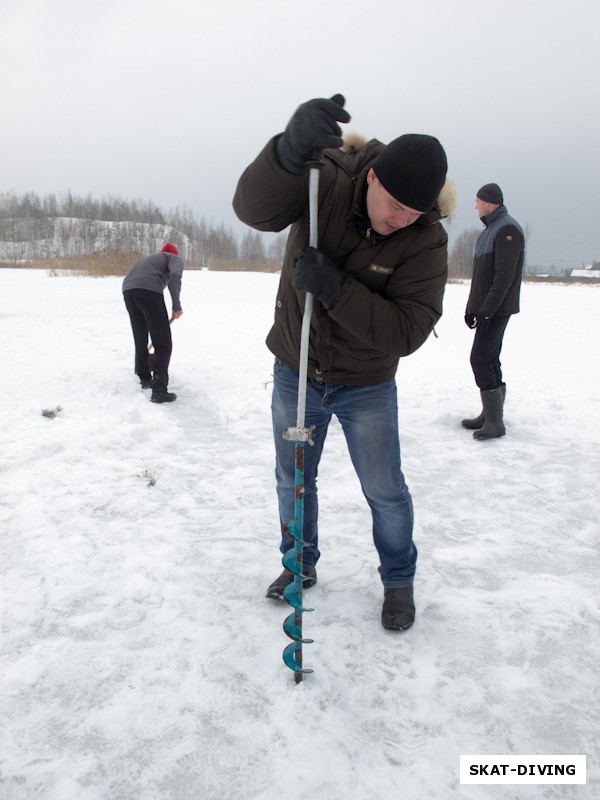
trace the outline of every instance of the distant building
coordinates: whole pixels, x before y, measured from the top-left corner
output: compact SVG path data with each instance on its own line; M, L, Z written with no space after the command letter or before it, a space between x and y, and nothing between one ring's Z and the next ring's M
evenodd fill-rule
M600 261L593 260L591 265L587 265L582 269L573 269L569 272L570 277L584 278L595 279L600 279Z

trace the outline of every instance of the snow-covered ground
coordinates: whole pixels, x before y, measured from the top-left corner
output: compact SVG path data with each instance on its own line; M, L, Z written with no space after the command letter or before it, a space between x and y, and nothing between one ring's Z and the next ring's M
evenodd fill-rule
M180 396L173 405L152 405L133 376L133 343L118 279L50 277L41 271L0 270L0 337L3 355L0 469L1 574L0 717L0 796L5 800L395 800L594 798L600 793L599 588L600 560L600 287L524 285L521 313L509 325L504 346L507 437L477 443L459 420L481 410L468 359L472 336L462 320L468 286L449 285L439 331L398 372L404 471L414 497L419 564L416 586L417 622L402 635L380 628L381 594L368 514L337 425L331 428L320 471L322 556L318 584L308 596L315 612L304 616L304 632L316 642L304 647L304 663L315 671L297 686L280 655L288 641L280 627L290 607L264 599L265 588L280 570L270 419L271 357L263 342L271 323L277 275L197 272L183 274L183 317L173 325L172 389ZM587 785L469 786L459 784L459 754L587 754ZM41 413L61 406L54 420Z

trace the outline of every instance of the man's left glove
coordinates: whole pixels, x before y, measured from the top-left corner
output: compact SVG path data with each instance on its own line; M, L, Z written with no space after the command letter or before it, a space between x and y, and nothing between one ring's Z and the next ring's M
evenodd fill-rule
M293 284L295 288L303 289L313 294L322 305L328 310L334 307L339 301L345 292L350 282L351 278L335 265L333 261L321 251L312 247L307 247L302 250L298 251L294 257Z
M471 329L476 328L477 324L477 316L472 313L465 313L464 317L466 325Z

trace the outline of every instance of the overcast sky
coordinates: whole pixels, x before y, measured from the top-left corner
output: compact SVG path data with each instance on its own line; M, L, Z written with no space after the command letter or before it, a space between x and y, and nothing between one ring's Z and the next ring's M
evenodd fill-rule
M600 42L599 0L469 0L409 2L398 0L168 0L0 0L0 65L2 100L0 191L105 195L150 199L164 209L186 204L198 215L243 231L230 207L238 176L271 135L282 130L298 104L313 97L344 93L352 120L347 129L387 142L405 132L428 132L441 139L449 158L449 176L458 188L459 208L450 236L480 225L474 209L474 194L484 182L500 183L508 209L529 231L528 262L577 266L600 258Z

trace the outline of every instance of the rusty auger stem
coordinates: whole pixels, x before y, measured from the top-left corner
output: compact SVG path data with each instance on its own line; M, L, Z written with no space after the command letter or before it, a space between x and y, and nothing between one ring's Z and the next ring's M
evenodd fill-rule
M314 671L303 667L302 643L311 643L312 639L304 639L302 631L302 613L314 610L302 607L303 580L303 551L305 543L303 539L304 504L304 449L305 443L313 444L312 437L313 425L309 430L305 426L306 399L310 326L313 307L313 295L307 291L305 302L301 333L297 415L296 427L288 429L282 436L287 440L295 442L295 519L286 526L286 531L294 541L294 546L282 559L283 564L294 576L294 580L284 591L284 597L294 610L285 620L283 626L284 632L294 641L283 650L283 659L287 666L294 671L295 683L301 682L304 674ZM318 193L320 158L316 158L311 164L309 179L309 246L318 247Z

